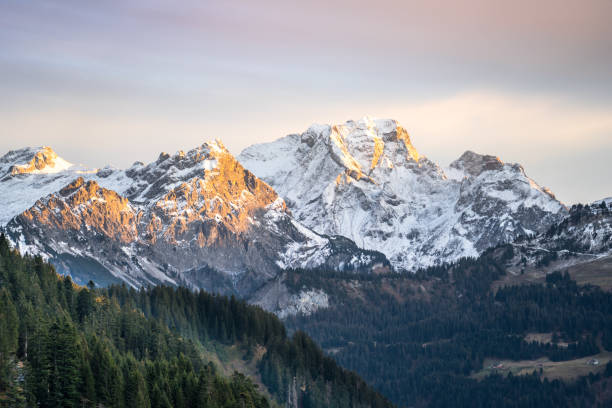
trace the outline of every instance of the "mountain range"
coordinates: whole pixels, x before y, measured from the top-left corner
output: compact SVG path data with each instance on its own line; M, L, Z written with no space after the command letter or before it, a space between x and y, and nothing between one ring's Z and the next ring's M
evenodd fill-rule
M0 158L0 222L8 237L22 253L39 254L81 284L91 280L99 284L122 282L134 287L164 283L241 296L272 310L305 311L312 305L326 303L319 293L305 292L290 296L278 279L284 269L322 269L360 273L409 272L478 255L487 249L526 236L539 235L566 217L569 210L548 190L529 178L520 164L503 163L499 158L467 151L445 169L417 152L406 130L395 121L365 118L340 125L313 125L303 133L289 135L274 142L249 146L236 158L218 141L208 142L187 152L161 153L156 161L146 164L137 161L128 169L105 168L95 169L69 163L48 147L12 150Z
M271 185L285 200L297 220L319 233L344 235L362 247L378 250L385 254L397 270L408 271L456 260L462 257L475 257L484 250L501 243L513 241L517 236L541 232L565 216L567 209L549 190L540 186L526 175L521 165L502 162L499 158L467 151L445 169L418 153L412 144L407 131L394 120L374 120L367 117L359 121L351 121L335 126L312 126L303 133L290 135L271 143L254 145L244 150L237 158L256 175Z
M48 147L10 152L2 158L3 218L7 233L22 253L38 254L51 261L61 273L72 273L77 281L86 282L90 279L101 285L120 280L134 287L161 283L205 288L211 291L247 295L283 268L341 267L357 270L389 264L381 253L361 250L346 238L318 235L295 221L283 201L271 187L243 168L220 142L210 142L187 152L177 152L174 156L162 153L156 161L148 164L136 163L126 171L108 167L98 170L89 170L69 164Z
M126 169L69 164L49 147L14 149L0 158L0 268L1 303L10 318L0 320L5 334L13 326L13 358L27 359L27 368L44 376L44 366L37 367L35 340L60 345L61 353L82 359L84 382L109 382L109 374L97 362L108 358L83 352L102 343L89 336L56 335L58 316L70 316L81 332L97 333L107 324L106 343L116 342L125 358L114 352L123 367L125 391L112 393L128 402L137 372L131 354L144 362L157 347L160 328L134 329L156 323L168 328L167 339L188 348L167 347L200 362L196 356L218 362L228 375L238 370L258 387L235 374L230 378L241 399L248 394L266 404L258 391L287 406L392 406L385 398L401 406L600 406L609 406L612 380L612 279L612 198L567 207L529 177L521 165L468 151L444 168L417 152L406 130L395 121L366 118L334 126L318 125L269 143L252 145L235 158L219 141L207 142L187 152L163 153L151 163L136 162ZM160 399L157 382L175 375L148 375L138 387L140 395ZM40 401L46 401L53 376L25 380ZM90 400L111 403L105 386L79 391ZM182 399L164 385L168 398ZM33 335L42 315L49 319ZM39 358L56 352L52 345ZM17 375L22 368L9 360ZM96 378L89 380L88 363ZM195 401L203 395L188 394Z

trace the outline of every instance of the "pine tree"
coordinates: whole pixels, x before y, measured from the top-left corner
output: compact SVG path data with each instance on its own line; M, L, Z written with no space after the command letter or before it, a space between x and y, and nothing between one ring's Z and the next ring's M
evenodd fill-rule
M81 362L81 374L80 389L81 401L88 406L95 406L96 400L95 380L88 360L84 355Z
M130 356L127 360L127 363L125 367L125 403L126 407L135 408L148 408L151 406L149 400L146 384L143 376L139 369L138 364L134 358Z
M14 359L17 348L18 334L17 330L19 322L16 309L6 289L2 288L0 291L0 391L7 390L10 382L15 363Z
M77 406L79 399L78 389L80 384L79 353L76 331L68 322L56 322L50 327L47 339L47 346L48 360L51 366L50 368L51 376L49 380L49 390L50 406L67 408Z
M77 303L76 308L78 321L82 323L86 316L92 311L93 307L93 301L91 291L87 289L81 289L77 296Z

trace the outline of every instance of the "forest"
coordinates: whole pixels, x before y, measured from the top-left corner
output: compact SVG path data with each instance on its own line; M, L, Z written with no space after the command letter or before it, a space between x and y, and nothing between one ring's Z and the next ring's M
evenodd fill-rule
M579 286L567 274L558 271L548 275L545 283L500 288L494 293L490 284L504 274L503 260L513 257L513 247L508 245L488 251L478 259L463 259L453 264L430 268L413 275L401 276L390 274L364 276L301 270L288 273L286 280L294 290L303 286L323 289L331 295L332 305L309 316L296 316L285 321L289 330L305 330L343 366L356 371L368 382L400 406L555 406L597 406L600 402L598 390L604 385L612 386L608 379L612 371L612 365L596 374L571 381L550 380L535 369L532 375L518 376L503 372L495 373L483 379L475 379L474 374L482 369L485 359L531 360L544 357L556 362L570 360L612 350L612 294L593 286ZM553 333L553 342L527 341L527 333Z
M307 316L290 317L283 323L274 315L238 299L180 287L156 286L137 290L121 284L99 289L92 283L81 287L38 257L22 256L0 235L0 406L85 407L272 407L277 406L314 407L431 407L543 407L604 406L611 404L604 390L612 388L612 362L571 382L548 378L540 369L523 376L499 370L477 377L487 359L528 360L540 358L561 362L612 351L612 294L593 286L579 286L566 272L558 271L547 275L545 283L505 287L492 291L492 283L505 275L504 261L514 256L513 245L504 245L485 252L481 257L424 269L412 275L355 273L320 270L289 270L283 280L292 292L304 287L321 289L330 295L331 307ZM210 346L237 347L255 372L226 374L209 357ZM529 341L528 333L553 333L551 342Z
M301 331L288 338L284 325L274 315L235 299L181 288L159 287L136 290L121 286L97 289L92 282L86 287L75 285L69 277L59 276L52 266L38 257L22 256L10 248L4 236L0 236L0 406L15 407L35 406L48 407L270 407L278 405L313 407L392 407L390 403L355 374L342 368ZM211 343L234 345L244 350L251 360L256 358L256 350L265 350L256 363L263 388L240 372L224 377L215 365L204 357L203 348Z

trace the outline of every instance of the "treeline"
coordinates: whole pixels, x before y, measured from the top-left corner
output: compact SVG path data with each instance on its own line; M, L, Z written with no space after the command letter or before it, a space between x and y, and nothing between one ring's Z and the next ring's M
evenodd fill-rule
M0 403L10 406L74 407L79 406L138 407L266 407L277 403L308 407L392 407L390 403L355 374L340 368L334 360L325 356L316 344L301 332L289 338L282 323L273 315L239 300L181 288L157 287L137 291L121 285L108 288L78 287L67 277L59 277L52 267L39 257L23 257L9 247L4 237L0 237ZM267 400L248 377L236 373L228 379L220 375L214 365L203 359L202 346L210 343L236 346L246 351L248 358L256 358L259 349L257 364L262 381L276 402Z
M400 405L465 406L498 406L580 406L596 404L591 383L602 378L568 384L535 378L494 376L481 383L470 376L482 369L485 358L523 360L547 357L556 362L600 353L598 338L605 349L612 352L612 295L597 288L579 286L564 273L550 274L545 285L514 286L491 292L491 283L504 274L503 260L513 257L512 246L504 246L489 251L479 259L464 259L452 265L429 268L413 276L352 277L352 288L359 288L359 296L336 292L331 298L333 306L307 317L297 316L286 321L288 328L304 330L333 355L340 364L357 372L384 394ZM301 271L290 276L293 287L300 287L302 275L310 287L321 288L343 287L323 273ZM568 346L552 343L526 342L526 333L555 332L555 340L567 342ZM412 287L418 289L421 285L427 289L391 293L386 288ZM524 391L517 394L516 387Z

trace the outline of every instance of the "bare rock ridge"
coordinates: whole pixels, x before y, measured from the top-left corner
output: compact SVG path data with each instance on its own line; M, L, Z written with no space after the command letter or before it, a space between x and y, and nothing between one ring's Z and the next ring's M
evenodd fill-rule
M95 173L95 171L69 162L60 157L49 147L38 147L36 148L26 148L10 151L0 158L0 225L6 225L10 219L31 207L38 199L46 195L57 191L81 175L85 177L90 173Z
M476 177L485 171L498 171L503 169L504 163L497 157L489 155L481 155L471 151L466 151L462 156L450 165L451 168L470 176Z
M122 197L115 192L100 187L96 181L86 181L80 177L57 193L41 199L35 205L18 216L41 228L48 228L49 232L58 231L71 231L76 233L82 230L92 230L99 234L121 243L130 243L136 239L136 224L138 217L137 211L126 198Z
M8 152L0 161L0 178L3 178L20 174L29 173L53 173L61 171L73 165L62 159L48 146L36 148L27 148Z
M393 120L377 120L367 118L357 121L349 121L342 125L314 125L301 134L293 134L269 143L257 144L247 148L238 156L239 161L256 175L271 185L286 202L297 220L318 233L348 237L362 247L379 251L385 254L397 270L412 270L451 261L467 256L476 256L488 247L511 241L521 235L545 231L549 226L563 218L567 210L549 190L541 187L527 176L520 165L504 163L499 158L467 151L445 170L416 151L405 129Z
M512 275L518 276L523 274L529 278L540 276L555 271L564 271L571 270L573 266L584 265L580 269L587 274L595 268L600 276L605 279L610 270L612 255L612 200L603 199L587 205L578 204L571 207L568 216L558 223L551 225L547 231L541 234L521 237L514 241L512 255L506 262L510 274L507 278L510 282L513 278Z
M359 249L353 242L341 237L330 237L316 234L293 219L284 202L270 186L245 169L220 142L208 142L192 150L171 155L162 153L156 161L148 164L136 163L128 169L75 170L72 165L55 174L14 174L0 182L0 188L7 194L18 194L25 189L27 198L33 196L33 188L41 195L28 209L4 208L3 218L10 219L5 228L9 236L22 252L39 254L53 262L60 272L70 273L81 283L90 279L103 284L121 280L133 286L161 283L180 284L247 296L276 275L284 268L311 268L324 267L334 269L369 270L376 265L388 263L382 254ZM9 162L11 157L4 156L0 162Z

